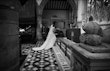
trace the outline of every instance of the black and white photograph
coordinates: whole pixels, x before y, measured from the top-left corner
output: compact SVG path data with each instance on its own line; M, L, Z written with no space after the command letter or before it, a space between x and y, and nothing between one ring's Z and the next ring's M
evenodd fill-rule
M0 0L0 71L110 71L110 0Z

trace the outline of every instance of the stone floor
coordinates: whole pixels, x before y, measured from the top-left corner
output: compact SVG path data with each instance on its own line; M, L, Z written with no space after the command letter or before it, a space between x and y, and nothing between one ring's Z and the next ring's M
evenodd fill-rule
M40 41L35 44L23 44L21 48L22 48L22 53L20 54L24 55L28 55L27 56L24 61L22 65L21 66L20 71L60 71L58 65L57 61L56 60L55 56L52 50L51 49L47 50L34 51L30 49L35 46L40 46L43 42Z

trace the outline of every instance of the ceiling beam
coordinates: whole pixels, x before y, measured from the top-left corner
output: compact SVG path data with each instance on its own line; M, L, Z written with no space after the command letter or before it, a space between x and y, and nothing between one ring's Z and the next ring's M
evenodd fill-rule
M71 6L69 4L67 0L49 0L47 4L46 5L45 9L48 10L69 10Z

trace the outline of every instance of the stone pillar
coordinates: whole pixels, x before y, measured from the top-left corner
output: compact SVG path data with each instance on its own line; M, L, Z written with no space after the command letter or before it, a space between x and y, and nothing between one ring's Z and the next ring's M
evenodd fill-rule
M77 15L77 22L78 28L79 26L82 30L81 26L82 28L82 23L84 19L85 16L86 18L87 5L87 0L78 0L78 4ZM81 33L85 31L81 30Z
M19 60L20 62L19 57L19 16L18 12L16 8L17 8L16 5L16 1L14 0L0 0L0 70L3 71L19 71L20 67L19 66Z
M37 23L36 34L36 38L37 40L41 40L42 38L42 11L39 5L37 8Z
M37 25L36 32L36 36L37 40L41 40L42 38L42 17L43 16L39 15L37 17Z
M78 11L77 15L78 17L77 16L77 21L82 21L85 14L87 10L87 0L78 0L78 9L77 13Z

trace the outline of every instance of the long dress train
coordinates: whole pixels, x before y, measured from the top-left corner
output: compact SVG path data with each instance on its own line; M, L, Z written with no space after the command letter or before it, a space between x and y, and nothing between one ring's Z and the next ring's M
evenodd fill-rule
M52 48L56 40L56 35L55 37L54 30L55 29L52 24L50 27L50 29L48 33L47 37L45 41L40 47L37 47L31 48L35 51L46 49L45 50Z

